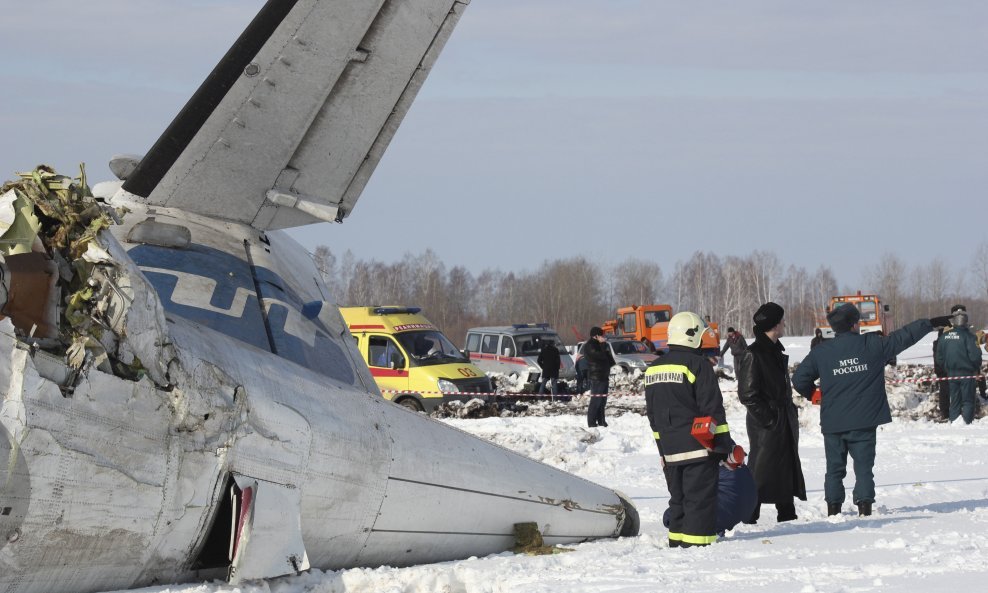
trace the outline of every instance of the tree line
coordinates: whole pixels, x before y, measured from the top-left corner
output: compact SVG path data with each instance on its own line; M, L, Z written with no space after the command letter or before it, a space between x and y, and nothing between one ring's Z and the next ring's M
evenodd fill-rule
M788 335L810 335L823 316L829 297L840 294L878 293L889 306L893 328L918 318L946 314L953 303L965 303L975 325L988 324L988 241L980 243L968 267L956 271L940 258L924 264L911 264L890 253L866 269L860 285L840 287L831 269L823 264L813 271L783 262L772 252L755 251L745 256L723 256L698 250L687 261L677 261L668 275L657 263L632 257L611 267L581 256L545 261L536 270L515 272L487 268L476 274L461 266L447 267L430 248L419 254L408 253L399 261L389 263L359 259L349 250L338 256L325 246L317 247L312 257L340 306L401 305L416 306L460 347L468 327L544 321L556 329L567 344L586 338L589 328L615 317L616 308L636 304L669 303L674 311L691 310L719 323L723 335L731 325L750 338L752 314L762 302L775 301L785 308Z

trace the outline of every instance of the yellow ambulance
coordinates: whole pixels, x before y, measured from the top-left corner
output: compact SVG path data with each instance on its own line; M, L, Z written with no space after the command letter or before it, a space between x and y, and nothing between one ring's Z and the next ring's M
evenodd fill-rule
M430 412L443 403L455 400L464 401L492 392L490 379L458 350L443 333L421 314L418 307L378 306L374 307L340 307L340 311L369 369L384 397L412 410Z

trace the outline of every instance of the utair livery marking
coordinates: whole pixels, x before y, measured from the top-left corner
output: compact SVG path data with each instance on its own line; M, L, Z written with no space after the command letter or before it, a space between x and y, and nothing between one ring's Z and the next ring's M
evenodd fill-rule
M862 372L868 370L868 363L860 363L859 358L855 357L855 358L846 359L839 361L840 367L833 369L833 373L835 376Z

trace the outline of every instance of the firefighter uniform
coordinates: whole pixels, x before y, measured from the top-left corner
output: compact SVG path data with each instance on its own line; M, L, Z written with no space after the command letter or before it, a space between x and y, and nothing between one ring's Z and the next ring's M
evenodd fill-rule
M718 465L735 447L726 420L721 391L709 360L700 354L698 349L679 345L670 345L668 354L652 363L644 374L647 414L662 460L664 472L670 494L669 511L669 547L706 545L716 541L717 496L718 492ZM706 449L691 433L695 418L710 416L716 424L713 449Z

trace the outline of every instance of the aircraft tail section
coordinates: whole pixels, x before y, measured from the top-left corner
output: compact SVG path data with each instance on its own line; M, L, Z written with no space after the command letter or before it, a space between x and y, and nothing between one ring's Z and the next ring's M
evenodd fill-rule
M269 0L124 184L123 189L153 205L177 208L204 215L249 224L260 230L292 227L328 220L342 220L352 209L469 0L370 0L363 2L333 2L326 0Z

